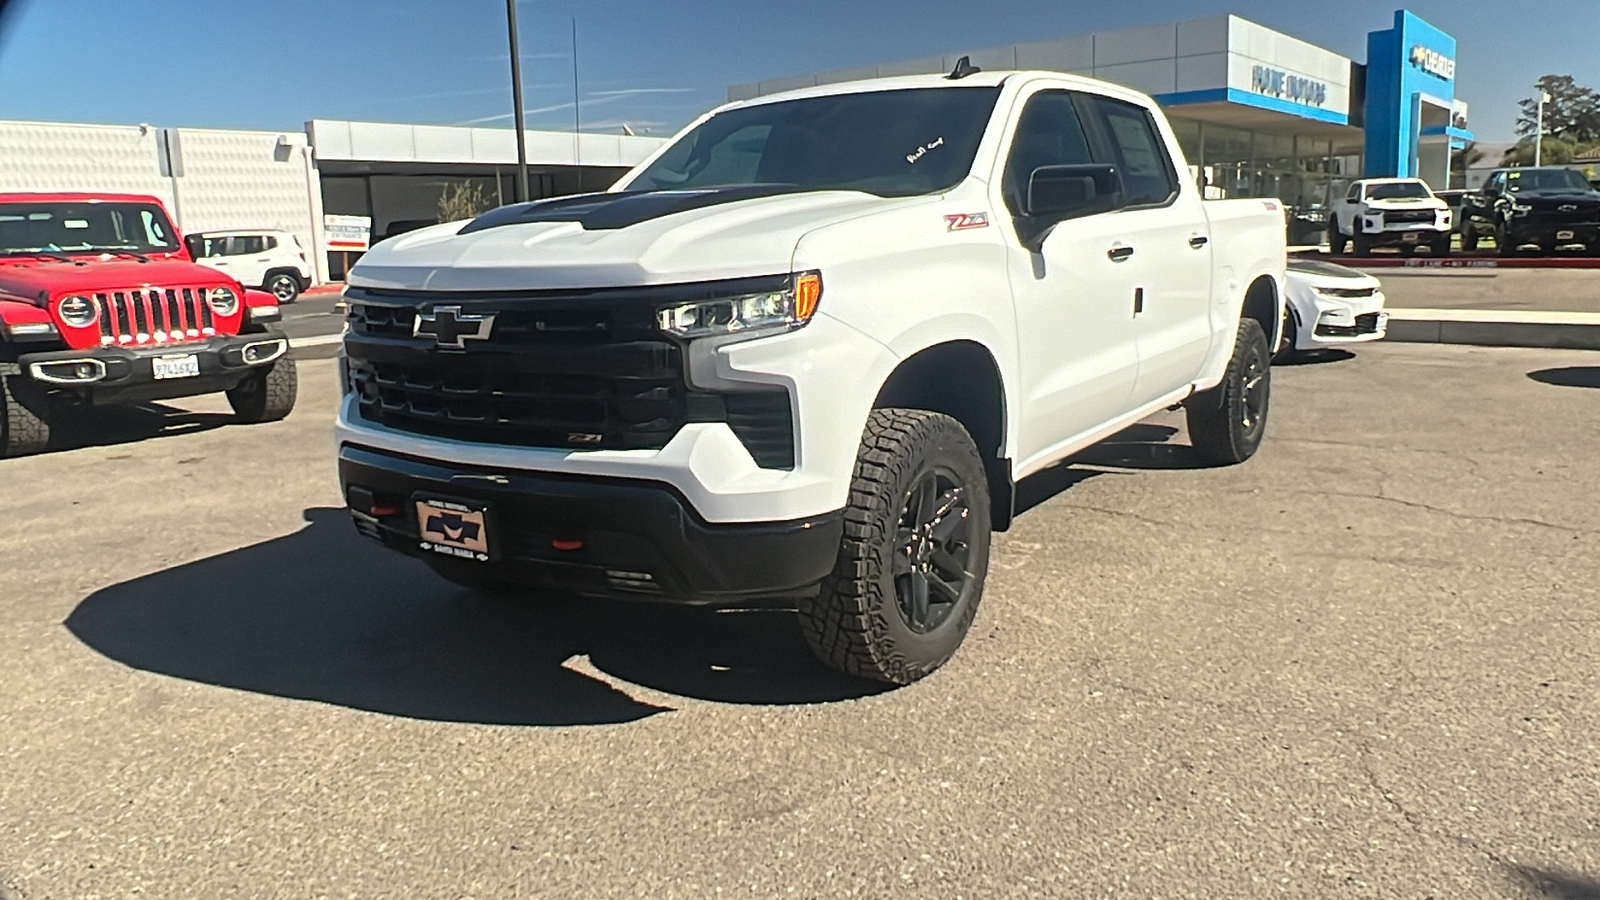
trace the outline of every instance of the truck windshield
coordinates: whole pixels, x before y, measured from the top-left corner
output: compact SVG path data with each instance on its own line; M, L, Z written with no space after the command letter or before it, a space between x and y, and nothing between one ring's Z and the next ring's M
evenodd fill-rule
M1514 170L1507 172L1507 188L1513 192L1527 190L1541 191L1550 190L1566 190L1587 191L1591 187L1579 172L1568 169L1536 169L1520 171Z
M968 174L999 93L999 87L951 87L842 94L761 104L718 113L685 135L625 187L632 191L715 187L756 184L785 184L804 190L857 190L883 196L909 196L938 192L953 187Z
M1367 191L1367 198L1373 200L1414 199L1429 199L1432 195L1428 187L1420 182L1399 182L1370 185Z
M0 204L0 256L118 252L170 252L178 249L176 234L163 210L154 204L122 202L41 202Z

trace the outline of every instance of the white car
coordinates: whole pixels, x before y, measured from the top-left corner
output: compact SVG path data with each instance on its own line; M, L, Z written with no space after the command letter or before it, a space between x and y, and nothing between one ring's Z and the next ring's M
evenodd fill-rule
M1324 261L1290 258L1287 268L1287 301L1279 346L1274 362L1282 362L1293 358L1296 353L1383 339L1389 315L1384 311L1385 299L1379 280L1370 274Z
M1010 527L1018 482L1158 411L1183 403L1196 456L1223 465L1248 460L1266 433L1272 356L1281 319L1286 233L1278 200L1202 200L1172 129L1151 97L1108 83L1052 72L978 72L963 60L949 76L908 76L821 86L729 104L703 117L605 192L505 206L474 219L417 230L376 244L349 272L338 436L340 477L357 530L459 582L708 604L791 597L802 632L822 661L852 675L905 684L934 671L954 653L974 619L988 566L991 531Z
M1328 234L1331 253L1336 256L1342 255L1348 245L1352 245L1356 256L1367 256L1375 246L1396 246L1407 256L1420 246L1428 247L1434 256L1449 255L1453 231L1453 214L1448 204L1435 196L1424 180L1413 178L1377 178L1354 181L1341 195L1335 185L1330 189Z
M187 245L196 262L230 275L246 287L257 288L273 293L281 304L292 303L312 281L312 270L306 251L295 234L278 230L230 230L194 233L187 237Z

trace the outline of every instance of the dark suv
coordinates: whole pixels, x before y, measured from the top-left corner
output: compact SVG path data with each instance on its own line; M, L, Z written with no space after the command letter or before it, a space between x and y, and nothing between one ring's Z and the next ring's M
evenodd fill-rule
M1466 220L1462 230L1462 248L1473 251L1483 236L1493 236L1500 256L1510 256L1526 245L1537 245L1546 256L1560 246L1583 244L1591 254L1600 254L1600 193L1575 170L1558 167L1495 169L1479 191L1466 197L1463 209Z

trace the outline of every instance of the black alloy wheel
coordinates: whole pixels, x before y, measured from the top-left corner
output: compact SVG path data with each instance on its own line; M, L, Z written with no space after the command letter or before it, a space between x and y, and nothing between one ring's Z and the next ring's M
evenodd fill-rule
M940 467L926 471L907 493L900 518L893 565L894 589L902 621L915 634L927 634L942 625L959 603L971 574L970 565L972 518L961 476L949 468Z
M1267 374L1270 363L1265 354L1255 350L1245 356L1242 384L1243 397L1240 425L1245 435L1255 437L1260 427L1264 423L1268 399Z

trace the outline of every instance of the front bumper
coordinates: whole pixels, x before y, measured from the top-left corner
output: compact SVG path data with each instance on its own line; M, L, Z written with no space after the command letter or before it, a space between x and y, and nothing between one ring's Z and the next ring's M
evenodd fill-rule
M1592 249L1600 245L1600 223L1550 224L1522 222L1512 218L1508 226L1508 239L1513 245L1536 244L1547 247L1577 244L1583 244Z
M289 341L280 333L270 330L260 333L212 338L202 341L145 347L108 346L82 350L51 351L23 354L17 360L18 373L49 389L76 392L97 403L161 400L227 390L236 386L252 371L286 355ZM198 374L156 379L156 359L194 356Z
M842 511L781 522L714 524L702 520L679 493L663 483L621 478L577 476L451 465L346 445L340 448L339 469L342 487L358 531L390 548L423 559L436 567L474 573L485 579L584 594L709 603L806 595L833 569L843 531ZM488 562L466 561L422 548L416 504L419 495L487 506Z

